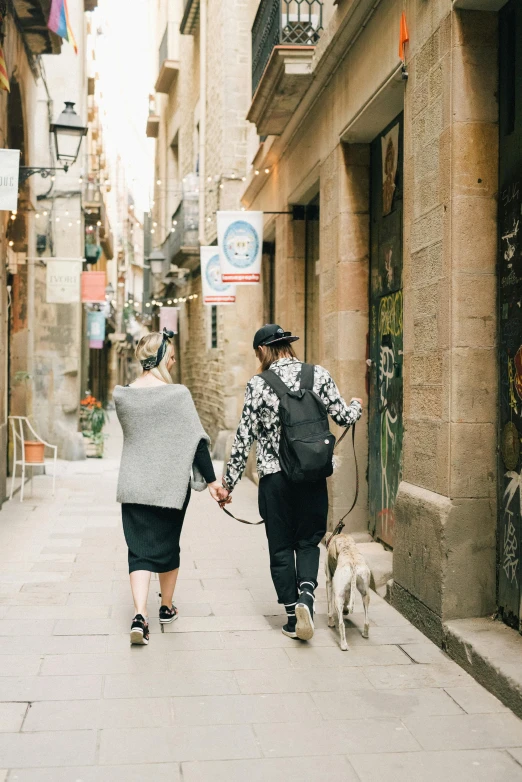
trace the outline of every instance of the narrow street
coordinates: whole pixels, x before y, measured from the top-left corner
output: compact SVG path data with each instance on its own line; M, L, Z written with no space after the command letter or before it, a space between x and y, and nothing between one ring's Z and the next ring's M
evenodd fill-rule
M146 779L192 782L336 780L371 782L522 780L522 723L378 596L372 593L370 641L361 639L362 611L359 595L348 635L350 650L345 654L338 649L336 632L327 628L324 603L318 603L317 634L307 646L281 635L282 618L270 581L264 530L236 524L221 513L207 494L193 496L182 539L182 566L176 598L181 618L162 633L157 619L159 582L153 579L149 605L152 638L148 647L130 647L128 632L132 611L119 509L114 500L120 442L117 422L112 415L107 459L61 464L55 501L50 496L50 478L35 478L34 495L5 505L0 516L0 538L3 564L0 579L0 778L4 782L129 782ZM245 479L235 495L235 511L256 519L255 486ZM324 599L323 583L317 594Z

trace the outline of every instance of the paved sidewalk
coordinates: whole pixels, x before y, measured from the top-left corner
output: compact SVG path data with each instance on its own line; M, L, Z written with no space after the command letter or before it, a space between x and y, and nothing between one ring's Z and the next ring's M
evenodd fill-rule
M153 580L149 606L152 633L149 647L130 647L128 634L132 610L119 508L114 501L118 462L118 438L113 435L108 459L60 465L57 496L51 500L49 479L35 478L34 497L6 504L0 514L0 770L0 782L133 782L150 779L156 782L295 782L351 781L371 782L486 782L522 780L522 722L379 597L372 594L370 640L361 639L362 609L359 595L347 635L351 651L340 652L336 631L327 629L324 602L319 604L318 631L309 645L285 638L279 630L284 621L270 582L264 529L238 525L219 511L207 494L193 496L182 538L182 567L176 601L182 616L162 634L157 618L159 581ZM256 516L255 487L245 480L235 495L235 511ZM323 583L317 594L324 601Z

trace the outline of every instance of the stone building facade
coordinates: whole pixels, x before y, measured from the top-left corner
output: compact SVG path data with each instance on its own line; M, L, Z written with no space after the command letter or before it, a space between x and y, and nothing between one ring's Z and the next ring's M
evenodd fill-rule
M256 149L243 195L245 208L285 212L297 204L306 207L305 224L288 215L266 217L265 234L275 237L275 319L305 336L304 355L330 368L345 395L364 396L368 413L357 431L357 454L365 474L357 506L347 525L354 531L367 530L394 549L394 570L389 599L433 638L441 640L445 620L491 614L499 607L509 623L518 624L518 610L505 611L499 591L518 560L520 523L502 509L507 461L497 461L497 450L506 447L499 438L498 255L499 144L508 144L499 128L499 49L504 49L499 24L508 12L520 42L520 9L498 0L465 0L353 2L292 3L251 0L253 86L248 118L256 125L250 138ZM332 522L348 507L354 490L353 461L345 444L339 468L331 480ZM404 67L398 55L401 15L404 11L409 33ZM504 81L519 84L513 55L504 57ZM517 442L511 462L511 495L516 493ZM515 194L522 161L519 153L511 174ZM270 47L266 44L275 19L281 20ZM520 133L518 114L508 135ZM506 113L513 111L508 95Z
M157 0L158 78L156 84L156 104L158 119L156 150L153 244L162 247L166 258L164 275L154 299L164 305L173 300L180 308L180 330L178 342L178 378L191 389L201 417L216 448L215 453L222 457L239 418L246 382L256 369L251 342L254 328L262 317L262 291L260 287L245 287L239 291L235 308L203 306L198 247L215 243L217 239L216 214L217 209L241 209L240 199L247 170L247 112L249 99L249 55L248 2L211 0L203 5L172 0ZM184 270L168 277L172 265Z

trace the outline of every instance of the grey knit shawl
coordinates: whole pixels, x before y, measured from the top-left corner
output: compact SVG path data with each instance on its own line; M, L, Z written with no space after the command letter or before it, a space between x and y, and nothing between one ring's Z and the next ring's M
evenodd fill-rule
M132 503L182 509L190 480L192 488L201 491L207 487L205 481L193 464L196 450L201 439L211 442L202 426L189 390L183 385L165 385L145 387L128 387L116 386L113 394L117 415L123 430L124 440L117 492L117 502Z

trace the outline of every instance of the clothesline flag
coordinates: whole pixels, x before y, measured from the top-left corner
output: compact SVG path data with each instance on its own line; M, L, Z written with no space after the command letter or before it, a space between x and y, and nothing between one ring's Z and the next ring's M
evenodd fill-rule
M219 248L216 246L202 246L200 250L203 302L206 305L215 305L234 304L236 300L236 286L222 281Z
M263 241L263 212L231 212L217 211L218 242L220 257L221 274L223 283L254 284L260 282Z
M78 54L78 47L71 27L67 3L67 0L52 0L51 8L47 25L50 30L63 39L67 40L73 47L76 54Z

